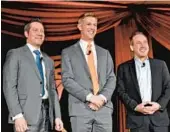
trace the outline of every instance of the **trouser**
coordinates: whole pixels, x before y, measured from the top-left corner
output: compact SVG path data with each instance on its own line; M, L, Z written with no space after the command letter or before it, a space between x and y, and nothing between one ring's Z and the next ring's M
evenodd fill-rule
M129 132L168 132L168 126L154 126L150 120L148 116L145 116L144 119L144 123L141 127L129 130L131 131Z
M83 116L72 116L71 119L72 132L112 132L112 115L110 114L105 114L99 115L99 114L97 115L93 114L95 115Z
M28 123L28 130L25 132L51 132L51 127L49 117L49 103L48 99L43 99L42 102L41 107L41 111L39 116L39 120L38 120L37 124L33 125L29 125ZM14 131L16 132L15 129L14 127Z

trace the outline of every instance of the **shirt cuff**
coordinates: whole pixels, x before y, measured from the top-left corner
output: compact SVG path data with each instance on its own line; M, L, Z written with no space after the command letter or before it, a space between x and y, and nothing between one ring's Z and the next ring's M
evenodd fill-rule
M163 109L159 103L159 110L162 111L163 111Z
M107 100L105 96L101 94L99 96L103 98L105 103L107 103Z
M90 93L86 96L86 101L90 101L90 100L93 95L94 94Z
M20 113L15 116L13 117L12 118L13 121L24 116L22 115L24 114Z

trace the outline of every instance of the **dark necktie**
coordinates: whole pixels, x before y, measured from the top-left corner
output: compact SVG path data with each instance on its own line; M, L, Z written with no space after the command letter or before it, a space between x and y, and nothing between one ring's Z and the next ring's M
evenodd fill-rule
M41 61L40 52L39 50L35 50L33 51L36 55L36 63L41 77L42 81L42 95L43 97L45 93L44 84L44 77L42 65Z

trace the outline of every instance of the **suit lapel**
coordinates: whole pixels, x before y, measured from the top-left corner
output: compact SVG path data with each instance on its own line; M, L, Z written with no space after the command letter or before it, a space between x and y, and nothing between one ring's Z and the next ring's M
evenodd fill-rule
M48 85L49 84L48 80L49 82L49 77L50 69L48 65L48 63L47 56L42 52L44 64L45 64L45 72L46 82L47 80L46 84ZM47 86L47 88L48 88L48 87Z
M41 79L40 74L37 67L35 60L30 50L26 44L24 47L24 51L26 52L24 52L26 56L28 59L28 60L32 66L32 67L35 71L36 74L41 81Z
M82 62L80 63L84 65L83 66L91 81L91 77L90 73L89 68L84 55L79 43L78 42L75 46L75 51L73 51L77 54L77 58L75 59L78 59ZM96 44L95 47L97 58L97 71L99 83L99 86L101 86L100 83L101 83L100 78L100 69L102 68L100 68L102 64L102 61L99 61L101 56L101 54L99 53L101 53L99 48Z
M77 54L77 58L75 59L79 59L85 70L89 77L91 78L88 66L84 55L79 43L78 42L75 46L75 48L74 52Z
M151 85L152 91L152 95L151 99L154 100L154 97L155 93L154 92L156 91L152 88L157 87L153 85L156 83L154 83L156 80L156 73L154 69L156 69L155 66L157 66L152 63L154 63L152 59L149 59L150 64L151 76Z
M130 64L130 69L132 80L133 81L136 88L139 94L140 95L139 85L138 82L136 72L135 63L134 59L132 59L129 64ZM140 96L140 97L141 97L142 96Z
M99 84L99 86L101 86L100 83L101 83L100 78L100 74L101 66L103 62L98 60L102 60L100 59L101 55L100 53L101 53L99 48L96 44L95 46L97 58L97 72Z

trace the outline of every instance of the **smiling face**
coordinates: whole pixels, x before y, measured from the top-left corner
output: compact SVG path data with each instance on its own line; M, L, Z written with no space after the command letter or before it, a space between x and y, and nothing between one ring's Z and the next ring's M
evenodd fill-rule
M93 41L94 38L96 34L97 30L97 18L96 18L92 16L88 16L79 21L78 28L80 30L81 34L81 39L82 39L89 42Z
M134 56L138 57L139 59L144 60L146 59L148 55L149 49L148 41L145 35L141 34L135 34L137 35L133 36L132 40L132 44L130 46L131 50L134 52Z
M44 32L44 28L42 24L38 22L32 22L30 25L30 26L29 30L25 31L24 33L27 39L27 43L31 44L32 45L37 48L41 48L40 47L44 41L45 36Z

